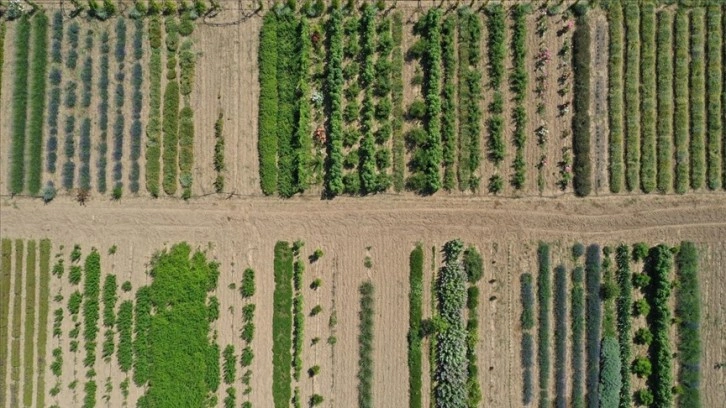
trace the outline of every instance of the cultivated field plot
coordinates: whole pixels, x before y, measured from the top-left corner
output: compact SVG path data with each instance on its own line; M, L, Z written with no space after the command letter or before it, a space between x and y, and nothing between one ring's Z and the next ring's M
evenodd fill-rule
M173 0L73 0L3 3L0 24L0 407L440 407L716 407L726 400L726 200L726 70L726 5L716 0L662 0L416 2Z
M726 232L726 209L720 197L618 198L510 201L506 208L496 201L402 198L390 207L390 197L370 198L364 206L355 198L341 198L334 208L316 201L291 204L261 199L219 202L210 197L207 202L170 204L166 210L137 200L127 208L95 201L82 208L69 198L59 198L54 207L27 200L0 207L5 243L2 270L14 295L5 298L9 331L2 349L21 364L16 375L8 364L4 382L5 401L21 401L27 388L34 406L44 379L46 406L74 400L76 405L134 406L141 397L165 390L136 383L145 356L175 358L172 345L153 338L160 325L158 305L149 316L141 304L157 290L163 291L162 265L176 265L174 288L182 287L183 263L152 254L186 240L193 250L201 250L219 273L215 287L205 285L184 309L205 323L199 326L200 347L214 355L194 363L211 374L206 381L221 407L231 393L237 406L249 400L254 406L288 406L295 396L305 405L315 394L323 398L322 406L356 406L364 397L375 406L404 406L417 395L423 406L440 397L440 382L431 380L439 368L434 342L441 342L441 327L430 323L445 316L433 278L443 275L447 262L443 245L453 237L461 238L465 271L478 263L468 250L473 245L482 260L482 278L458 282L467 295L457 307L459 326L473 331L473 349L457 348L467 386L478 384L482 398L476 406L522 406L528 392L532 407L541 397L554 401L593 398L592 383L577 371L599 374L599 359L592 349L603 338L621 339L617 330L612 337L613 318L623 307L607 294L627 290L611 284L629 272L656 278L648 258L663 255L667 282L678 282L667 298L667 313L681 323L666 324L664 338L650 319L659 305L633 281L631 302L648 303L650 318L634 317L623 341L630 346L630 359L647 359L654 377L626 373L631 393L653 388L656 377L684 393L670 396L677 402L692 394L684 369L699 366L701 406L712 406L725 397L722 366L726 353L721 341L725 303L723 294L723 237ZM695 243L697 274L701 325L686 324L690 319L679 305L688 286L683 240ZM41 307L31 316L25 307L30 279L28 259L35 238L36 302L49 304L46 319ZM690 356L701 364L686 363L681 328L700 327L701 352ZM22 364L27 336L39 338L47 331L47 346L34 352L46 365ZM661 338L677 357L668 361L666 375L659 371L652 346ZM409 369L409 339L417 339L420 361ZM531 274L532 303L528 304L522 290L523 274ZM653 333L651 348L636 343L641 328ZM531 336L531 359L522 361L524 335ZM477 368L473 382L467 380L467 353ZM417 322L426 337L409 337L409 327ZM587 243L584 256L573 257L573 244ZM521 327L524 310L533 317L529 326ZM55 350L62 360L58 376L54 370ZM634 254L632 243L645 242L645 263L640 245ZM418 388L405 380L419 372ZM45 322L34 325L12 323L19 319ZM586 323L576 329L579 306ZM208 313L194 314L191 308L205 306ZM420 263L411 255L420 244ZM144 337L143 326L150 325L152 335ZM595 286L603 285L602 302ZM558 291L565 289L565 306ZM149 385L156 372L148 370ZM195 395L207 395L204 386ZM40 292L49 279L48 292ZM585 276L572 273L584 268Z

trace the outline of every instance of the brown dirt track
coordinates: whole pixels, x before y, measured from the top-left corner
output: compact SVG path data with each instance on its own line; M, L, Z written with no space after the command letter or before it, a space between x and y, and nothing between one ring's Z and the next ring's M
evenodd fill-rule
M508 407L520 406L521 378L519 355L519 274L536 269L535 252L537 240L553 242L553 262L565 261L565 249L574 241L608 244L639 241L676 243L684 239L696 241L702 249L703 342L702 387L704 407L726 398L723 371L712 368L726 359L726 346L721 338L726 310L723 237L726 233L726 207L722 193L681 197L656 196L629 198L486 200L437 197L426 199L381 196L362 199L337 199L333 201L260 199L200 200L184 203L173 200L131 200L121 204L95 200L83 208L65 198L45 207L39 201L5 200L0 207L1 237L51 238L56 253L59 244L65 244L67 253L76 242L87 251L94 245L102 252L115 243L120 248L116 256L105 256L104 271L120 274L120 282L129 278L137 289L146 282L145 264L153 251L183 239L210 251L223 265L218 290L223 315L216 325L221 346L234 340L239 323L240 298L226 286L240 280L242 270L249 265L257 271L257 334L253 344L256 357L253 365L252 400L256 406L271 406L271 315L273 246L277 240L304 239L306 253L320 246L326 254L319 264L307 267L306 283L319 276L325 281L322 291L305 291L306 310L320 303L325 311L317 317L306 317L306 346L303 356L304 366L321 365L321 375L313 382L305 378L300 385L304 396L321 393L332 406L355 406L356 398L358 285L370 276L376 286L375 371L374 395L377 407L404 406L407 400L406 334L408 323L408 254L418 240L426 247L426 282L430 282L431 247L456 237L479 246L485 258L485 274L481 289L480 374L485 406ZM338 313L337 344L333 353L325 341L330 332L327 323L333 300ZM369 245L374 266L369 272L362 264ZM72 374L72 354L66 351L64 375ZM116 377L111 406L116 406L118 386L123 377ZM80 357L76 364L79 379L84 378ZM322 337L319 345L309 346L311 337ZM48 371L45 382L51 386L55 382ZM103 368L98 381L102 382L106 375ZM106 365L98 358L97 369ZM330 291L335 280L335 297Z

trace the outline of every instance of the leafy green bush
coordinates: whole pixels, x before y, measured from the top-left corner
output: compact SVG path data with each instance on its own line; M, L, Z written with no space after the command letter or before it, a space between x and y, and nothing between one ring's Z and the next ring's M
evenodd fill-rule
M14 72L15 70L12 106L12 139L10 179L10 194L18 194L23 192L25 168L25 146L27 115L28 83L30 40L31 24L25 13L20 19L16 30L15 45L16 50Z
M626 57L624 86L625 90L625 110L627 114L625 120L625 152L626 174L625 178L627 191L632 191L638 188L639 184L640 158L640 136L641 132L640 103L640 11L639 5L630 5L624 7L625 27L626 34L625 41L625 53Z
M373 317L375 312L374 305L374 286L369 280L360 286L359 291L361 297L360 302L359 350L358 375L358 406L365 408L373 408L373 341L374 337L373 333L374 323Z
M602 309L600 297L601 283L601 253L599 245L594 244L587 247L585 268L587 297L586 295L587 309L586 329L587 337L587 396L588 406L597 406L598 400L598 388L600 371L599 368L601 331L602 313Z
M651 193L656 187L656 159L655 155L656 145L656 34L655 4L651 2L645 2L641 8L640 35L641 39L641 156L640 160L641 164L640 172L641 188L645 193Z
M88 367L92 367L95 361L95 357L96 339L98 331L100 283L101 270L100 267L100 254L94 249L86 258L84 263L83 312L83 319L84 323L83 332L85 343L86 357L83 364Z
M653 393L648 389L640 389L634 394L634 398L637 404L643 406L652 406L654 399Z
M292 283L293 263L292 250L287 242L280 241L275 244L274 272L275 288L273 295L273 341L273 399L276 408L287 407L292 395L291 388L292 338L292 312L293 292ZM244 349L241 358L244 367L245 355Z
M574 74L573 87L573 114L572 125L574 158L573 167L573 183L576 194L580 197L590 195L591 187L590 138L590 118L589 114L590 96L590 29L586 17L581 15L576 21L576 27L573 36L573 70Z
M609 129L609 151L610 191L617 194L622 190L623 174L623 58L623 6L618 3L608 9L609 44L608 81L609 86L608 95Z
M148 356L153 363L148 366L148 383L140 402L162 407L170 407L184 405L203 406L209 393L217 390L220 380L220 351L218 345L210 341L210 325L208 321L206 301L208 292L214 290L219 272L217 262L208 262L203 252L193 252L188 244L180 243L156 255L150 267L151 284L146 287L150 307L154 313L148 317ZM137 313L139 308L137 297Z
M76 315L79 313L83 298L81 293L76 290L70 295L68 303L68 309L71 315Z
M700 301L698 277L698 250L692 242L682 242L679 249L676 259L678 285L675 293L676 301L675 314L678 325L678 343L677 347L678 369L678 384L682 387L683 391L678 400L679 406L700 406L700 359L701 355L700 324Z
M691 58L690 73L690 141L691 187L696 190L703 187L705 176L706 157L705 144L705 105L706 101L705 78L705 69L704 65L705 59L705 8L694 8L691 12L690 41L690 54ZM659 401L658 392L654 392L655 402Z
M236 376L236 358L234 350L234 346L230 344L226 346L223 352L223 371L224 381L226 384L230 384L234 383Z
M27 179L27 187L30 194L35 195L40 192L41 184L43 136L43 130L47 73L47 44L48 16L44 13L38 13L32 20L32 35L33 43L32 48L33 52L31 64L29 97L30 101L28 125L29 165Z
M657 89L658 93L657 100L658 117L657 122L657 188L660 193L668 193L672 186L672 159L673 121L673 101L674 97L673 90L673 24L673 14L661 11L658 15L657 36L657 58L656 67Z
M490 85L493 89L498 89L502 81L504 74L504 60L506 51L505 38L505 23L506 13L504 7L500 4L495 4L487 8L487 15L488 47L487 45L489 63L488 68L489 71Z
M652 366L650 361L647 357L639 356L632 362L631 370L634 374L640 378L644 378L650 376L652 372Z
M687 10L680 8L676 11L674 29L675 33L674 68L674 102L675 106L674 123L675 171L675 181L674 188L676 193L681 194L685 193L689 185L689 148L688 144L689 136L689 60L690 56L689 43L689 19Z
M459 15L458 57L459 61L458 80L459 153L458 158L458 171L459 189L463 191L467 189L478 190L479 178L473 176L479 169L481 158L479 137L481 128L481 114L479 104L479 96L481 92L481 75L478 70L481 52L481 23L478 15L463 8Z
M723 33L721 24L722 16L721 8L712 4L707 10L706 57L707 55L706 80L707 124L706 128L707 140L707 187L712 190L720 189L722 185L722 168L723 126L721 114L722 109L721 96L723 87L722 58Z
M69 274L69 282L74 285L75 285L79 284L82 278L82 270L80 266L73 265L70 269Z
M409 263L410 270L409 279L409 316L408 347L409 389L409 408L422 408L422 368L421 333L420 327L422 318L423 274L423 247L419 244L410 254Z

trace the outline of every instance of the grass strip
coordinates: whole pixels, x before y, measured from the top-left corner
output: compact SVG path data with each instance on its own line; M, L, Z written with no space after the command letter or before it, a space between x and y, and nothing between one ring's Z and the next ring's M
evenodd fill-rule
M689 96L690 92L689 85L689 19L687 11L680 7L676 12L674 28L675 32L674 73L674 102L675 106L674 119L675 176L674 189L676 193L683 194L689 189L689 166L690 161L689 154Z
M37 250L35 241L31 240L27 242L27 250L25 276L25 293L24 338L23 365L24 369L23 390L23 405L28 406L32 405L33 393L33 386L35 362L34 360L35 342L35 335L36 287L37 280L36 271L36 262Z
M14 72L15 72L12 105L12 145L10 158L11 162L10 175L10 194L18 194L23 192L25 168L25 152L27 117L28 87L30 41L31 25L27 14L23 14L17 24L15 40L15 46L16 50Z
M292 284L293 262L292 250L287 242L279 241L275 244L274 257L274 275L275 287L273 295L273 325L272 329L273 339L273 376L272 389L274 405L277 408L289 407L289 403L292 396L291 386L292 342L292 311L293 289Z
M32 195L36 195L40 192L42 181L43 159L42 155L43 145L43 131L45 106L48 54L47 50L48 40L48 16L42 12L36 14L32 20L32 54L29 95L30 101L28 125L28 147L29 151L27 175L27 190Z
M19 397L21 361L21 346L20 339L22 327L22 303L23 281L24 272L23 261L24 242L18 238L15 242L15 273L13 303L12 338L11 346L10 371L11 381L9 389L10 393L10 406L16 407L20 405Z

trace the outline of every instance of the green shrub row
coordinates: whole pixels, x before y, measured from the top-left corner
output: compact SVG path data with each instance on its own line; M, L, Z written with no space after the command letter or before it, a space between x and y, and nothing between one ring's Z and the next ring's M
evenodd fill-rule
M162 162L163 177L162 178L162 186L165 193L169 195L173 195L177 192L178 182L177 176L179 148L179 120L180 112L179 108L180 102L179 82L176 78L176 44L170 44L170 38L174 38L178 33L178 28L174 19L169 16L165 21L167 49L167 81L163 97L162 126L163 143Z
M568 297L567 284L568 276L566 268L562 265L555 268L555 292L554 296L555 328L554 334L555 340L555 407L566 407L568 398L567 391L567 342L568 336L567 332L568 320L567 307Z
M293 345L292 350L292 371L294 380L298 382L303 368L302 357L302 350L304 343L304 318L305 316L303 298L302 294L296 294L293 299L293 317L292 340Z
M618 193L622 190L623 176L623 81L623 6L617 3L608 9L609 44L608 81L609 86L608 97L609 123L609 185L611 193Z
M26 253L25 278L25 312L23 318L25 323L24 328L23 363L24 367L23 374L23 402L26 407L32 405L33 391L34 360L35 332L35 317L36 305L35 307L37 278L36 273L36 260L37 252L36 241L30 240L27 242Z
M599 397L598 390L600 370L599 362L601 353L600 344L601 338L602 308L600 296L601 286L601 253L599 245L594 244L587 247L586 254L585 274L586 278L586 295L587 311L586 326L587 348L587 406L598 406Z
M455 39L457 19L453 14L443 20L441 31L441 46L443 70L443 84L441 104L441 132L442 146L443 188L448 191L454 190L456 183L456 151L457 147L455 110L456 106L455 95L456 91L454 83L456 76Z
M293 254L288 242L278 241L275 246L274 255L274 273L275 289L273 295L273 379L272 390L274 404L276 408L288 407L292 394L291 387L292 341L293 317L292 313L293 297L292 277L293 271Z
M181 46L181 51L179 55L180 83L180 93L184 96L190 95L192 91L195 75L195 56L192 50L192 41L188 39L185 39Z
M549 394L550 368L550 337L552 297L550 258L550 249L548 244L539 242L537 253L538 259L537 292L538 314L537 338L538 346L537 348L538 352L537 360L539 377L538 381L540 390L539 395L539 406L550 406Z
M12 240L3 237L1 244L1 251L0 258L2 262L2 269L0 269L0 308L5 311L10 311L10 306L12 267ZM5 362L9 361L8 356L10 317L10 313L0 313L0 325L3 329L0 332L0 360ZM6 384L7 370L0 370L0 384L4 384L0 392L0 399L5 401L7 389L4 385ZM16 301L20 298L16 297Z
M224 348L224 350L222 354L223 358L223 377L225 384L230 384L234 383L236 376L236 358L234 349L234 345L230 344Z
M656 65L657 93L657 190L662 193L668 193L672 187L672 160L673 120L674 108L673 101L674 97L673 88L673 27L674 23L673 14L666 12L659 12L657 23L657 58Z
M458 173L459 189L463 191L469 189L476 191L479 185L479 177L474 176L480 165L480 146L481 114L479 106L479 100L481 93L481 75L478 70L481 51L481 22L477 15L467 10L463 9L459 14L458 53L459 62L458 77L458 103L459 137Z
M18 194L23 192L25 168L25 144L26 136L28 89L29 61L31 24L26 14L20 18L16 29L15 46L16 50L14 72L15 70L12 106L12 141L10 177L10 194Z
M325 187L326 194L331 197L341 194L344 188L343 179L343 170L342 139L343 125L342 90L344 82L342 69L343 51L343 17L339 8L331 11L327 26L327 37L329 41L329 46L326 70L326 84L328 91L328 101L329 121L327 131L327 149Z
M490 82L490 86L494 89L499 89L504 75L504 60L506 51L505 38L505 26L506 12L504 8L501 4L495 4L487 8L487 21L488 41L487 45L488 55L488 66Z
M625 56L626 60L625 67L624 89L625 95L625 110L627 114L625 118L625 153L626 173L625 178L627 191L634 191L639 187L641 122L640 111L640 82L641 78L640 69L641 56L640 43L640 9L638 5L628 5L624 10L626 36L625 37Z
M32 20L32 47L33 53L31 63L30 84L29 95L30 101L28 125L28 145L29 153L27 183L28 192L33 195L37 195L40 191L42 182L41 177L42 167L43 132L47 74L48 16L44 13L38 13Z
M503 99L500 88L504 73L505 43L505 10L502 5L494 5L489 7L487 12L488 48L489 85L494 91L493 101L489 105L490 118L487 120L488 144L488 158L497 165L504 159L505 147L503 137L504 123L502 115L503 111Z
M519 190L524 187L526 175L526 165L524 157L524 151L526 140L525 125L526 127L526 111L524 104L528 79L526 64L526 46L525 46L527 22L526 17L530 5L518 4L512 10L513 25L512 42L512 53L514 70L510 76L509 81L511 90L514 94L515 106L512 114L514 122L514 143L516 151L513 166L514 171L511 182L515 189Z
M194 133L193 110L187 105L179 112L179 159L180 183L183 190L183 198L188 199L191 195L192 175L192 171L194 151Z
M149 318L148 346L150 363L148 373L148 384L138 402L139 406L173 407L184 406L202 406L208 403L208 395L217 391L221 379L219 346L211 339L211 330L207 315L207 303L208 293L215 290L219 274L218 263L208 262L204 253L198 250L193 252L189 244L181 243L155 255L150 267L151 284L147 287L153 313Z
M0 25L0 98L2 94L2 70L4 63L4 43L5 39L6 27L4 20Z
M83 332L85 343L86 356L84 362L85 367L93 367L95 361L96 339L99 328L98 329L99 311L100 284L101 277L100 254L94 249L86 258L84 264L83 304L83 315L84 327Z
M311 136L312 108L310 101L312 96L310 83L311 79L311 56L313 52L313 47L311 37L310 25L307 19L302 18L299 25L300 46L298 50L300 61L300 73L297 86L297 121L292 143L294 151L293 160L294 191L302 192L308 187L310 176L310 168L313 161L312 156L312 140Z
M129 300L120 303L116 324L119 335L119 341L117 351L117 358L120 369L126 373L131 369L133 361L132 346L132 333L133 311L133 302Z
M722 89L722 127L726 127L726 92L723 92L724 83L726 83L726 69L722 69L723 76ZM722 145L723 150L722 159L722 187L726 190L726 142L722 141ZM726 33L726 17L722 17L722 33ZM726 57L726 41L722 41L724 46L722 52L722 58Z
M371 4L367 3L363 7L360 21L361 39L360 37L361 49L359 54L360 62L359 82L364 90L362 105L360 112L360 126L362 137L358 151L359 158L358 169L358 174L360 178L360 193L369 194L379 190L378 180L376 176L374 129L374 117L375 109L374 105L373 84L375 77L374 69L375 37L375 10Z
M690 161L691 188L700 189L704 186L706 160L705 141L705 105L706 101L705 78L705 8L694 8L691 12L690 41L690 54L691 58L690 73Z
M15 245L15 270L13 294L13 302L12 335L10 365L10 377L11 382L10 393L10 399L11 405L19 406L18 395L20 388L21 352L21 345L20 340L22 325L21 315L22 311L23 273L24 275L23 267L24 241L16 238Z
M224 189L224 177L223 173L225 169L224 156L224 137L223 133L224 119L223 113L220 112L214 127L215 133L214 167L217 174L214 184L215 190L217 193L221 193Z
M467 335L463 322L462 311L466 304L467 293L466 286L466 276L460 260L460 255L463 249L463 243L459 240L453 240L446 243L443 248L444 258L444 266L440 269L435 294L438 301L438 308L439 316L444 323L438 331L436 338L435 371L434 371L436 382L434 390L435 406L440 408L447 407L465 407L467 400L467 380L468 376L467 349L466 345Z
M161 168L160 162L161 154L161 81L162 69L161 40L162 32L160 19L156 17L149 20L148 29L149 40L151 47L149 66L149 121L146 128L147 141L146 142L146 166L145 170L146 178L146 188L153 197L158 197L160 192L159 183Z
M641 41L641 101L641 156L640 161L641 165L640 172L641 189L646 193L652 192L656 186L656 123L657 119L656 104L656 22L655 3L647 2L641 6L641 25L640 29Z
M79 157L80 161L79 176L79 187L86 190L90 189L90 182L91 178L90 173L91 138L91 120L89 117L85 117L81 123L79 134Z
M599 407L616 407L620 406L620 395L622 388L622 363L618 341L615 337L607 336L602 339L600 362L600 382L598 390L599 396Z
M527 332L522 335L521 352L521 357L523 368L522 378L523 384L523 390L522 401L525 406L531 403L533 399L533 392L534 384L532 369L534 364L533 360L534 352L534 339L532 333Z
M707 120L706 130L707 138L707 185L709 189L714 190L720 189L722 185L722 163L723 131L721 95L723 90L722 55L723 36L722 27L722 16L721 9L717 6L710 6L707 10L706 54L707 58L706 75L706 84Z
M113 328L116 323L116 316L115 309L118 298L117 293L118 286L115 275L109 274L104 279L102 300L103 304L103 324L107 329L105 333L105 339L102 348L102 354L105 359L110 358L113 353L114 345L114 335Z
M421 332L422 310L423 282L423 273L424 255L422 246L419 243L411 253L409 259L409 265L410 269L409 278L409 317L408 348L409 388L409 408L422 408L422 351Z
M523 330L529 330L534 328L534 295L533 280L531 274L525 272L520 279L520 293L522 305L522 313L520 318L520 322Z
M141 157L142 129L141 114L143 99L143 88L144 74L142 66L144 28L144 24L142 20L136 20L134 24L135 26L133 42L133 49L135 62L132 69L132 89L133 94L132 101L131 147L130 151L131 167L129 181L129 188L132 193L138 193L140 187L139 182L140 165L138 161Z
M620 349L621 369L620 407L624 408L630 406L632 401L630 382L631 340L631 315L633 308L632 303L632 276L629 263L630 259L629 246L622 244L617 247L615 259L616 263L616 277L619 291L616 305L617 311L617 324L619 345Z
M652 375L648 382L654 398L653 402L654 406L671 406L673 398L672 388L674 384L672 371L673 371L672 355L668 332L671 324L671 314L669 304L669 300L671 292L671 284L669 277L673 263L671 249L664 245L660 245L650 249L645 268L651 278L651 282L646 294L650 305L650 313L648 317L649 328L654 336L649 348L649 355L652 366Z
M674 119L675 176L674 187L676 193L683 194L687 191L689 184L689 99L689 60L690 56L689 39L689 19L688 12L680 7L676 12L674 29L675 33L674 70L674 102L675 106Z
M374 287L371 281L366 281L359 287L360 301L359 351L358 374L358 406L361 408L371 408L374 406L373 401L373 381L374 369L373 365L374 316L375 312L374 303Z
M678 344L677 348L678 368L677 379L683 393L677 398L677 407L697 407L701 405L700 394L700 366L701 350L700 327L700 297L698 277L698 250L692 242L682 242L676 260L678 285L675 292L676 301L675 316L678 323Z
M39 243L39 272L40 270L39 293L38 320L39 327L37 339L37 347L39 351L37 375L36 402L37 406L45 406L45 365L46 367L45 353L48 336L48 321L50 298L50 260L51 242L47 239L42 239Z
M590 117L589 113L590 99L590 28L585 15L577 18L575 30L573 37L573 70L574 74L573 87L573 115L572 124L574 160L573 165L573 184L576 194L581 197L589 195L591 190L590 134Z
M259 140L258 144L260 165L260 180L262 192L266 195L271 195L276 191L277 181L277 117L278 107L277 64L277 19L273 13L269 13L264 16L260 36L260 41L258 61L260 94L259 105Z
M483 275L483 261L481 255L474 246L471 246L464 251L463 258L463 263L464 269L469 285L467 292L467 306L468 312L466 328L467 332L467 358L468 362L467 395L467 407L475 408L480 405L482 398L482 394L478 376L478 360L476 351L478 343L478 338L479 318L478 314L479 296L479 289L476 285Z
M396 192L402 191L404 187L405 159L405 145L402 131L403 125L402 121L403 115L403 53L401 48L403 32L403 20L400 12L394 12L392 16L392 32L393 48L391 60L391 69L392 115L393 161L393 185Z
M108 115L109 104L108 100L109 94L109 55L110 49L109 42L110 40L108 32L104 31L101 36L101 42L100 51L101 55L100 64L100 73L98 85L98 92L101 100L99 105L98 118L100 133L100 140L98 152L99 156L97 163L97 191L100 193L105 193L107 188L106 173L108 144L107 143Z

